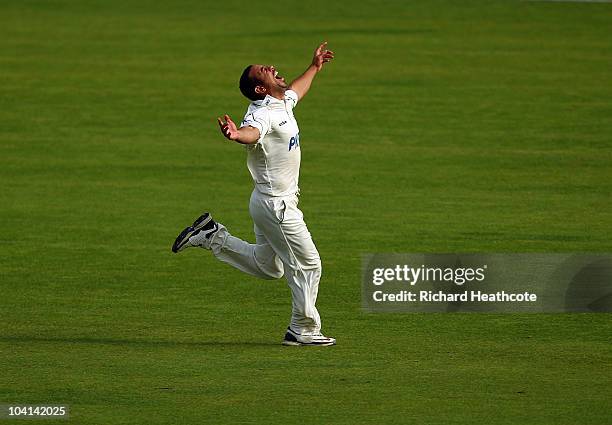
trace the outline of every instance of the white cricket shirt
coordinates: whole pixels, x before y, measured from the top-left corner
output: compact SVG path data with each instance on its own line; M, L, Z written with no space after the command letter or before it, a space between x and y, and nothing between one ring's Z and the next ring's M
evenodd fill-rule
M260 137L256 144L247 145L248 158L247 164L257 190L262 193L271 196L284 196L294 194L298 191L299 172L301 157L299 141L299 128L293 114L293 109L298 101L297 93L292 90L286 90L283 101L267 95L263 100L252 101L240 126L251 126L257 128L260 132Z

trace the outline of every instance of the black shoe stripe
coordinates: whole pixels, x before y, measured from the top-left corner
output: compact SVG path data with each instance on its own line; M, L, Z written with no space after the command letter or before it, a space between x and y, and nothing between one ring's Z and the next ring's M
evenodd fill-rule
M185 228L179 235L176 239L172 247L172 251L176 253L189 239L190 236L191 238L191 232L195 231L194 230L192 226Z
M205 212L205 213L195 220L192 226L192 227L196 229L200 229L206 227L207 224L212 221L212 218L208 212Z

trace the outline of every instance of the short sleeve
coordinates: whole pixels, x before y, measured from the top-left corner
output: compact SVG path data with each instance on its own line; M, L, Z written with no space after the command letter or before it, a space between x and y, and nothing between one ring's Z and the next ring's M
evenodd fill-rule
M293 108L297 105L299 98L298 99L298 94L294 91L290 89L289 89L285 91L285 101L289 102L291 106L291 108Z
M241 124L241 127L249 126L259 129L260 135L258 142L259 144L263 138L270 130L270 123L269 114L267 108L263 107L255 110L247 112Z

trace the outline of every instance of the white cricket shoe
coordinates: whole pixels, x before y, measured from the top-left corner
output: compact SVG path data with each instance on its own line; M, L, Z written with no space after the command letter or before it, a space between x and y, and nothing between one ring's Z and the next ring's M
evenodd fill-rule
M313 335L301 335L293 331L292 329L288 327L283 342L282 340L282 345L289 346L331 346L336 344L336 340L334 338L326 337L320 333Z
M172 247L172 252L177 253L189 247L194 247L199 246L210 250L210 240L213 234L219 230L219 225L213 220L211 215L207 211L190 226L184 229L177 237Z

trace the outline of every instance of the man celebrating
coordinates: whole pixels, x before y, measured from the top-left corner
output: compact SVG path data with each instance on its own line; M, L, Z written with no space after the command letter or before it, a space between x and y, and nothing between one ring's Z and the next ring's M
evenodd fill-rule
M334 57L334 53L326 48L326 41L315 50L312 63L304 73L288 85L273 66L251 65L245 69L240 79L240 90L251 102L239 129L228 115L218 120L221 131L227 139L246 145L248 154L247 164L255 185L250 199L249 210L254 223L256 243L250 244L231 235L223 225L214 221L209 213L205 213L179 234L172 248L173 253L196 246L211 250L216 258L242 271L264 279L275 279L285 276L292 293L292 317L283 341L284 345L328 346L336 344L336 339L322 336L319 314L315 306L321 274L321 263L319 255L298 206L298 183L301 154L299 129L292 110L307 93L316 74Z

